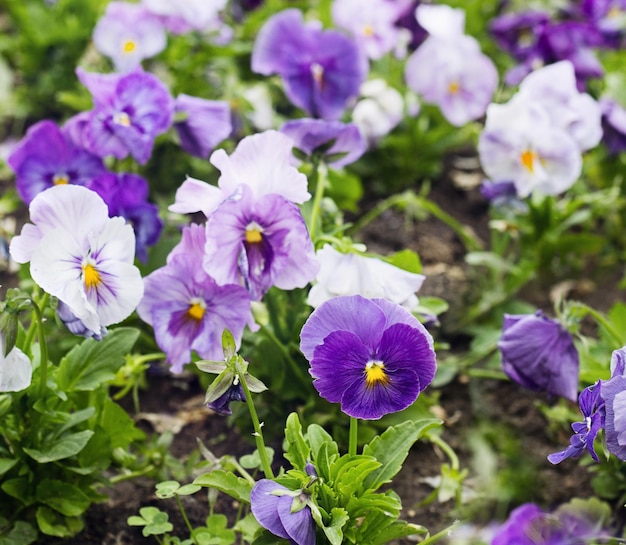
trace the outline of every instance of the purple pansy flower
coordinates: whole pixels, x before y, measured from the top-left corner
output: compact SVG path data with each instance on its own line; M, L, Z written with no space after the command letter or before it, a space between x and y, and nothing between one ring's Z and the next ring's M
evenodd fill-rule
M248 185L242 185L208 217L206 225L206 242L204 260L204 270L220 284L237 284L245 286L249 291L252 300L259 301L271 286L287 290L303 287L314 278L320 266L315 258L313 247L306 225L299 209L296 205L277 194L267 194L256 198Z
M524 61L529 58L533 54L537 47L539 38L544 28L549 22L549 15L541 11L527 11L519 13L507 13L494 18L489 25L489 29L496 42L501 48L519 61Z
M54 122L45 120L30 127L26 135L15 147L10 154L7 161L16 174L16 187L19 195L26 204L30 204L37 194L56 185L68 184L87 185L94 177L106 171L104 164L100 158L77 146L68 138Z
M225 101L208 100L183 94L179 94L176 98L175 105L176 118L174 125L180 139L181 146L188 154L207 159L214 147L222 141L230 136L232 131L231 112L229 103ZM184 119L178 120L180 114L184 114Z
M136 255L143 262L147 261L147 247L157 243L163 227L163 222L159 216L158 206L148 202L149 185L147 181L139 175L128 173L106 173L94 179L88 187L100 195L107 204L110 216L120 216L125 218L132 226L135 233L136 243Z
M140 65L142 60L156 55L166 48L166 35L162 24L159 19L142 6L125 2L111 2L107 7L104 15L98 22L94 30L93 38L94 44L101 53L111 58L117 71L122 72L130 71Z
M626 31L626 0L582 0L580 3L580 14L595 26L605 40L601 45L608 47L619 47Z
M504 314L503 332L498 344L502 357L503 370L513 380L523 386L532 390L543 391L575 401L578 393L579 358L570 333L564 327L560 322L549 318L540 310L534 314L514 315Z
M205 31L217 25L219 12L226 6L228 0L185 0L181 2L177 2L170 0L141 0L146 9L158 16L169 31L175 34L183 34L192 31Z
M314 385L322 397L332 403L341 403L341 410L351 417L363 419L378 419L389 413L400 411L411 405L435 377L436 361L432 338L425 328L410 312L399 305L383 299L367 299L359 295L337 297L327 301L314 310L302 329L300 348L311 365L310 372L314 379Z
M289 541L290 545L315 545L315 526L310 507L306 504L307 494L301 491L292 491L281 485L269 479L262 479L256 483L251 492L250 497L251 510L258 523L273 534ZM293 510L294 502L298 506Z
M584 418L584 422L576 422L571 425L574 434L570 440L570 444L565 450L548 455L548 459L552 464L557 464L567 458L571 457L578 458L586 449L595 461L599 462L594 446L594 442L598 433L604 426L604 400L600 397L601 389L599 380L597 383L584 389L579 396L579 404L580 410Z
M240 286L231 284L219 285L205 273L202 267L205 239L204 227L197 225L192 225L184 229L182 240L168 257L166 266L156 270L144 279L145 294L137 309L140 319L153 326L157 344L166 354L173 372L180 373L185 363L191 362L191 350L196 351L203 359L222 360L223 356L221 339L223 330L228 329L234 337L238 348L245 324L250 321L250 301L247 291Z
M80 336L87 338L93 338L99 342L108 332L106 327L102 326L98 331L94 331L88 328L83 321L74 315L69 306L62 301L59 301L56 312L57 316L66 327L73 335Z
M343 123L339 121L332 121L305 118L287 121L279 130L291 138L294 143L294 147L311 156L320 146L333 143L330 147L324 150L323 156L327 159L329 166L340 168L355 161L365 152L367 145L357 125L353 123Z
M130 155L143 165L149 159L156 136L168 130L172 121L174 102L167 89L156 76L142 71L135 71L124 75L87 73L79 68L77 72L79 78L92 94L94 101L94 108L90 113L89 119L82 124L82 132L83 144L87 150L101 157L113 156L118 159L122 159Z
M626 150L626 109L614 100L607 98L602 98L599 102L602 114L603 141L608 151L612 155L616 155Z
M350 38L334 30L323 30L318 23L304 23L302 13L296 9L287 9L271 17L260 30L256 39L252 56L252 70L263 75L278 74L283 79L286 95L292 103L306 111L311 116L337 120L343 113L349 100L357 96L360 84L364 81L368 71L367 60L358 47Z
M612 375L610 380L601 382L600 395L604 401L605 413L604 427L607 449L614 455L622 461L626 460L626 377L625 373L626 361L626 346L613 352L611 360L611 367Z
M610 533L602 527L602 520L591 506L588 510L584 504L574 502L560 506L555 512L544 512L538 505L531 503L524 504L512 511L508 519L495 533L490 545L573 545L581 543L589 543L596 539L609 537Z
M429 32L429 36L419 48L410 55L405 67L405 78L408 86L423 97L424 101L438 105L446 119L455 126L461 126L482 116L491 100L498 83L498 75L494 63L481 52L478 42L473 38L464 34L464 11L443 5L420 5L417 9L417 18L421 25Z
M246 397L242 386L237 376L232 383L223 394L213 401L209 402L206 406L218 414L224 416L228 416L232 414L232 411L230 407L230 402L246 402Z

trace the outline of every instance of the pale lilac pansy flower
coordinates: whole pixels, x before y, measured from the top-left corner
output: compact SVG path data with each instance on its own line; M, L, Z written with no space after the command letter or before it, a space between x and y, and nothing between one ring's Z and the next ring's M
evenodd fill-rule
M170 211L183 214L201 212L207 216L242 184L246 184L257 198L267 194L277 194L292 202L299 204L309 200L311 196L307 189L307 177L294 166L292 153L293 141L287 135L272 130L246 137L240 142L230 156L222 149L217 150L211 155L210 162L222 172L217 187L196 179L188 178L176 192L175 203L169 207Z
M319 266L314 254L313 245L299 207L277 193L255 194L248 185L242 184L209 215L206 225L206 241L204 259L204 270L220 284L239 284L247 288L253 301L260 300L272 285L285 290L305 287L317 274Z
M419 303L416 293L421 287L425 278L423 275L406 271L377 258L355 253L342 253L327 244L315 253L321 266L313 286L309 292L307 300L308 304L316 308L329 299L340 296L353 295L360 295L367 298L383 298L400 305L410 311L414 310Z
M405 105L402 95L394 88L389 86L385 80L378 78L366 82L361 85L359 93L360 97L352 111L352 120L359 128L371 147L389 133L402 121L405 111ZM419 109L413 113L417 115Z
M182 240L168 256L166 265L154 271L144 279L145 293L137 309L142 320L153 326L156 342L165 353L174 373L182 372L184 365L190 362L193 350L203 359L221 360L223 355L221 339L225 328L232 333L238 348L246 324L253 326L248 292L242 287L231 283L219 286L203 269L202 264L206 239L205 230L201 225L190 225L183 230Z
M4 333L0 333L0 392L15 392L23 390L31 384L32 376L32 366L29 358L19 348L13 347L5 356L6 339Z
M95 26L93 36L94 45L98 51L111 59L117 71L122 72L127 72L139 66L143 59L153 57L165 49L166 45L166 35L162 24L157 17L152 14L142 6L125 2L111 2L107 7L105 13Z
M231 112L230 105L227 101L209 100L180 93L175 100L175 116L174 127L178 134L182 148L189 154L206 159L217 145L225 139L229 137L232 131Z
M121 217L109 218L107 205L96 193L84 187L73 185L59 185L39 194L31 203L29 210L31 223L26 224L19 235L11 241L10 254L17 263L30 263L31 277L42 289L66 304L73 315L82 321L86 328L97 333L104 327L122 321L134 311L143 294L143 283L138 269L133 265L135 250L135 239L132 227Z
M611 372L611 378L606 381L601 381L600 395L604 402L604 425L606 444L608 451L622 461L626 460L626 375L625 371L626 365L626 346L613 351L610 364Z
M175 34L181 34L193 31L204 31L216 27L220 11L224 9L227 4L227 0L186 0L182 1L164 0L142 0L142 3L145 8L162 19L163 23L169 31Z
M352 39L339 31L323 29L318 21L304 22L302 11L295 9L286 9L270 17L259 31L254 46L251 63L252 71L263 75L278 74L282 79L286 96L296 106L306 111L310 116L328 119L339 119L352 99L357 95L360 84L364 81L368 71L367 59Z
M571 187L578 178L582 169L582 159L579 146L569 133L554 124L543 106L519 94L505 104L492 104L488 106L485 126L479 137L478 150L481 164L484 171L490 179L496 182L507 181L513 182L519 197L524 198L536 191L548 195L556 195Z
M463 10L443 5L418 5L416 12L417 20L428 31L429 36L407 60L405 68L405 78L408 86L422 97L424 101L438 106L446 119L455 126L461 126L482 116L491 100L498 83L498 75L494 63L481 52L478 42L472 37L464 34L465 14Z
M534 102L543 106L549 117L551 123L571 135L578 145L581 152L595 147L600 141L602 136L601 111L599 104L589 94L579 92L576 85L576 79L573 66L570 61L564 60L538 69L530 73L521 83L519 89L519 95L530 102Z
M397 7L386 0L369 0L365 2L358 0L335 0L332 4L332 15L333 21L336 26L349 32L365 53L369 59L377 60L394 49L399 41L400 29L394 25L400 13Z

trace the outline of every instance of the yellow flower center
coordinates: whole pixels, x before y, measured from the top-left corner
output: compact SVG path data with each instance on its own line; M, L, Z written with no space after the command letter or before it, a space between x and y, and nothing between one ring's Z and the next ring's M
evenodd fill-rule
M310 69L314 82L320 87L322 87L324 83L324 70L323 66L317 63L311 63Z
M369 361L365 367L365 379L367 388L372 388L379 384L386 386L390 383L390 379L385 371L384 363L380 361Z
M366 24L363 28L363 34L368 38L373 36L375 32L374 33L374 29L370 24Z
M448 85L448 90L450 94L457 94L460 90L460 86L458 82L454 81Z
M123 53L128 54L129 54L135 51L137 47L137 45L135 41L131 39L127 39L129 40L124 41L122 45L122 49Z
M94 265L88 262L82 265L83 279L86 289L89 290L96 288L100 285L101 281L100 273L99 272Z
M53 176L53 180L52 180L54 185L64 185L69 183L69 178L67 174L57 174Z
M130 127L131 123L130 119L127 113L123 112L117 112L113 117L113 121L114 123L125 127Z
M262 242L263 238L263 231L262 227L255 222L251 222L246 228L245 239L248 244L256 244Z
M194 320L198 321L202 320L206 310L206 306L203 300L193 300L187 311L188 316Z
M520 160L522 164L530 173L534 173L534 162L537 157L535 153L529 150L525 150L520 156Z

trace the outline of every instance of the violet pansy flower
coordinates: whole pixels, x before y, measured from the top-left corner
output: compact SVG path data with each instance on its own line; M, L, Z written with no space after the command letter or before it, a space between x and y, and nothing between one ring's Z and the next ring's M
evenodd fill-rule
M517 13L506 13L495 18L489 23L489 30L497 44L500 47L519 61L524 61L531 57L537 48L539 39L545 27L549 22L549 15L542 11L526 11Z
M294 147L308 155L313 155L320 147L325 146L322 156L329 166L340 168L357 160L365 152L366 143L357 125L352 123L347 124L337 121L303 118L286 122L279 130L293 140Z
M604 402L605 413L604 418L604 424L606 444L608 451L622 461L626 460L626 376L625 372L626 362L626 347L613 351L611 361L611 368L612 374L611 379L601 382L600 394Z
M94 30L93 39L96 49L106 56L110 57L117 71L122 72L130 71L140 65L142 60L156 55L166 48L166 35L163 26L157 17L152 14L142 6L125 2L111 2L107 7L105 13L95 26Z
M56 185L70 184L87 185L92 179L105 171L105 166L100 158L77 146L70 140L54 122L45 120L30 127L25 136L14 148L6 161L16 174L16 187L19 195L25 203L29 204L39 193Z
M232 131L231 112L229 103L225 101L208 100L179 93L175 101L175 109L176 117L174 125L179 137L182 148L189 154L206 159L217 144L229 137ZM177 119L182 115L183 119Z
M422 324L403 307L383 299L368 299L356 295L336 297L327 301L313 311L302 329L300 348L311 365L310 372L314 379L314 385L322 397L332 403L340 403L342 411L352 417L362 419L378 419L387 414L408 408L432 381L436 370L436 360L432 338Z
M270 193L279 195L292 202L299 204L309 200L311 196L307 189L308 182L306 176L294 166L292 153L293 141L288 136L277 131L270 130L247 137L241 140L233 153L229 156L223 149L218 149L211 155L210 162L222 172L217 187L189 177L176 192L175 203L169 207L171 211L184 214L202 211L207 217L242 184L247 185L257 198Z
M85 327L93 332L100 332L101 328L122 321L134 311L143 294L143 283L138 269L133 265L135 245L135 240L132 227L119 217L109 218L107 205L96 193L84 187L73 185L59 185L39 194L31 203L29 209L31 223L26 224L19 235L11 241L10 254L17 263L30 263L31 278L44 290L66 304L73 315L82 321Z
M255 484L250 494L250 501L252 513L261 526L275 535L289 541L290 545L315 545L315 524L312 517L311 509L307 504L307 494L301 491L293 491L269 479L261 479Z
M181 372L185 364L191 362L191 352L195 351L202 359L223 360L222 335L224 329L231 331L238 347L246 324L251 320L250 301L247 291L240 286L232 284L218 285L202 268L205 240L205 229L198 224L184 228L182 241L169 255L165 266L151 273L144 279L145 293L137 309L140 319L153 326L156 342L165 353L174 373Z
M578 393L579 358L570 333L564 327L560 322L549 318L540 310L534 314L516 315L505 314L502 334L498 343L498 347L501 353L503 370L512 380L531 390L543 391L575 401Z
M88 73L79 68L77 72L79 78L92 94L94 101L94 108L90 113L89 118L81 123L83 144L87 150L101 157L113 156L118 159L122 159L130 155L143 165L150 158L155 138L169 129L172 121L174 102L167 89L156 76L142 71L135 71L124 75Z
M548 455L548 459L552 464L557 464L569 457L578 458L586 449L597 463L599 460L594 447L594 442L598 433L604 426L604 401L600 395L601 391L600 380L597 383L584 389L579 396L579 404L580 410L584 418L583 422L576 422L572 424L572 429L574 433L570 440L570 444L565 450Z
M602 114L603 141L608 151L612 155L616 155L626 150L626 109L616 101L609 98L602 98L599 102Z
M148 247L156 244L163 228L163 222L159 215L158 205L148 202L149 185L147 181L139 175L128 173L106 173L95 178L88 187L100 195L108 206L110 216L121 216L133 227L136 243L136 255L141 261L146 262L148 256L147 251Z
M329 119L337 119L341 117L349 101L357 96L360 84L364 81L368 71L367 60L358 47L349 37L335 30L323 30L319 24L303 22L302 12L296 9L287 9L271 17L260 30L255 41L252 57L252 70L263 75L277 74L283 79L285 93L292 103L314 117Z
M470 36L464 34L464 11L443 5L419 5L416 12L419 23L429 32L429 37L410 55L405 67L405 78L408 86L426 101L437 105L446 119L455 126L461 126L482 116L491 100L498 83L498 75L494 63L481 52L478 42Z
M247 287L252 300L257 301L273 286L286 290L305 287L315 276L319 268L305 222L298 207L278 194L266 194L256 198L248 185L240 185L234 193L211 213L206 222L206 241L204 257L204 270L220 284L238 284Z

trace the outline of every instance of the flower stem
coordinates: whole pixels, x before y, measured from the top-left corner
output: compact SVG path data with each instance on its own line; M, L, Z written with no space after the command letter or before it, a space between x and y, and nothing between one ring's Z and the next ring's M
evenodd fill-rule
M625 340L614 328L610 322L608 321L606 317L594 309L586 305L582 306L585 308L590 315L594 318L597 323L607 331L614 339L617 343L620 348L624 346Z
M176 495L176 499L182 516L185 523L190 533L190 536L194 543L194 544L199 545L196 539L193 535L193 528L190 522L183 505L179 495Z
M266 478L273 479L274 475L269 461L262 433L261 425L253 402L251 393L246 381L244 373L241 368L240 360L235 364L237 375L244 391L246 399L246 403L251 417L254 429L254 435L258 453L261 462L261 466Z
M316 228L321 209L321 203L326 188L327 180L327 168L325 163L321 162L314 166L314 175L317 179L317 181L309 225L309 230L311 238L315 242Z
M349 442L349 447L348 452L350 456L355 456L357 452L358 432L358 421L355 417L350 417Z
M460 524L460 520L458 520L448 527L429 537L420 542L421 545L430 545L436 542L445 537L448 537L456 527Z
M446 455L450 459L451 468L456 471L459 471L460 465L458 457L450 445L439 436L434 434L428 436L428 440L432 443L438 446Z
M48 358L48 349L45 334L43 315L39 306L33 301L32 302L33 309L37 325L37 332L40 349L40 373L39 394L39 398L44 398L47 382ZM42 301L44 307L47 302L47 293Z

